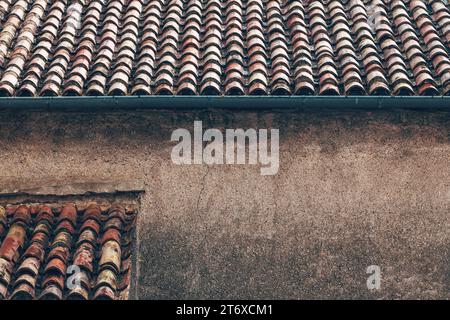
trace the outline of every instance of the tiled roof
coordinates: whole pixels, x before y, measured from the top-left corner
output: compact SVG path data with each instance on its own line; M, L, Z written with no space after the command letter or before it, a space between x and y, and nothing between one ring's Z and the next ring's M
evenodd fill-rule
M0 0L0 93L7 96L74 95L150 95L174 94L209 95L298 95L309 94L434 95L450 93L450 13L448 0L309 0L91 0L77 1L55 0Z
M131 230L135 216L119 206L113 206L103 213L98 205L91 204L84 210L79 210L73 205L66 205L62 208L51 208L45 205L25 206L0 207L0 299L127 299L131 266Z

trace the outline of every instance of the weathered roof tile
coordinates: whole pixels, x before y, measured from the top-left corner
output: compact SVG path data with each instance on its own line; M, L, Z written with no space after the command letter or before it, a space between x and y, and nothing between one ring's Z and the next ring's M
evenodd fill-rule
M450 13L448 1L442 0L371 0L326 0L309 1L263 0L167 0L54 1L46 0L2 0L0 6L0 94L4 96L75 95L144 95L157 94L206 95L314 95L362 94L381 95L427 95L450 94Z
M112 205L104 216L98 204L92 203L83 210L79 210L72 204L63 205L62 210L55 210L45 205L30 206L22 205L5 208L0 207L0 299L127 299L131 268L131 237L130 233L134 226L135 215L133 211L127 212L121 205ZM73 285L71 275L75 266L80 269L76 277L79 281L79 285Z

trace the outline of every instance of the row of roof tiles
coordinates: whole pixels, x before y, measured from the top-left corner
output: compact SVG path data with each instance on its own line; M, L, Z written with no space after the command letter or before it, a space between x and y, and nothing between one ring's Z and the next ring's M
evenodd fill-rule
M0 299L127 299L131 268L131 231L134 226L135 213L127 212L122 206L114 205L104 215L98 205L92 204L80 212L74 205L69 204L59 209L42 205L29 207L24 205L10 207L6 210L0 206Z
M313 1L257 0L87 0L82 1L50 0L0 0L0 93L5 96L106 95L198 94L257 95L323 94L330 95L368 94L375 95L429 95L450 94L450 12L447 0L317 0Z

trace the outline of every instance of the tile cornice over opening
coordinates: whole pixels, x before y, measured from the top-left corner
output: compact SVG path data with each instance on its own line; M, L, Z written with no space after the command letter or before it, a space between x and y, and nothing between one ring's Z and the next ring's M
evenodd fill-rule
M138 194L144 192L144 184L142 180L131 180L109 181L104 180L100 181L77 181L73 180L69 182L65 181L44 181L34 180L31 182L17 182L13 181L0 183L0 196L19 195L42 196L80 196L88 194L110 194L131 193Z
M129 266L116 272L116 281L120 281L121 288L117 292L108 292L109 298L114 297L120 299L137 298L136 292L138 275L131 278L131 274L138 274L136 262L139 254L138 250L137 223L141 202L141 196L144 191L144 184L139 180L123 180L119 181L101 180L79 180L73 179L57 180L31 179L27 181L20 179L6 181L4 177L0 185L0 206L10 221L3 221L0 226L9 228L12 224L16 210L27 210L32 219L39 219L39 212L43 208L56 217L67 208L71 208L71 217L72 235L81 238L83 224L79 223L85 212L94 206L100 215L93 219L99 224L96 238L91 241L103 241L105 236L111 234L110 230L115 230L121 235L115 235L113 239L107 239L118 243L122 251L121 257L122 261L116 264L120 266ZM0 300L8 295L9 299L19 286L7 286L0 289ZM97 257L107 257L108 252L103 248L110 242L101 242L103 246L101 250L90 254ZM26 227L35 227L36 220L25 220ZM49 247L44 247L47 257L55 246L55 242ZM0 243L8 233L5 228L0 233ZM77 251L70 253L75 257L80 247L77 243ZM95 293L104 294L99 286ZM116 222L108 227L108 223L115 218ZM58 298L62 298L63 291L58 291ZM71 260L65 260L64 264L66 268ZM123 223L127 222L127 225L117 224L117 219ZM41 291L38 295L32 294L36 297L45 291ZM64 290L65 284L59 289ZM70 242L66 247L72 247ZM85 219L91 219L87 215ZM59 219L55 223L63 221ZM125 271L128 274L123 277ZM75 209L76 215L72 214ZM54 234L56 229L52 229ZM49 221L53 222L53 218Z

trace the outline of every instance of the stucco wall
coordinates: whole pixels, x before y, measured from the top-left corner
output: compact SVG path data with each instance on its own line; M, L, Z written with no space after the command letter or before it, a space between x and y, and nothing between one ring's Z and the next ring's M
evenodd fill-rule
M132 295L142 299L177 298L450 298L450 112L380 111L271 113L202 111L193 112L145 111L112 112L99 114L74 112L64 113L17 112L1 111L0 116L0 186L30 183L38 185L52 180L64 185L75 181L142 180L145 187L138 224L137 247L136 286ZM192 128L194 120L204 120L204 126L223 128L280 128L280 170L276 176L261 176L257 166L228 165L207 167L203 165L175 166L170 160L172 130L179 127ZM379 264L382 272L381 289L372 293L366 287L366 267Z

